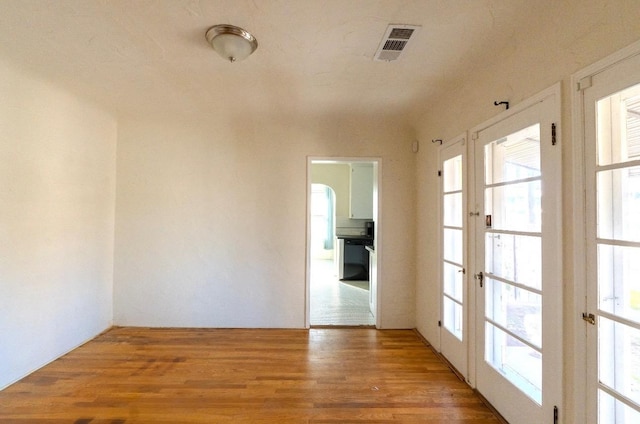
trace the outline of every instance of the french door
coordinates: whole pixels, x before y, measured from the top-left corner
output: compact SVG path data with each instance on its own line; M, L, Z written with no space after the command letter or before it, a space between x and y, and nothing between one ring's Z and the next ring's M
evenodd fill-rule
M441 250L442 254L440 271L441 281L441 352L458 371L466 377L468 373L467 354L468 337L467 320L467 302L468 294L465 275L466 249L465 200L466 196L465 167L465 137L460 137L447 145L440 151L441 189L440 201L441 213Z
M474 227L474 288L476 303L476 387L510 423L523 424L558 423L559 407L562 400L562 273L561 250L561 153L559 143L559 86L544 92L504 118L473 131L475 209L470 211Z
M587 420L601 424L621 424L640 423L640 54L590 76L581 83L589 87L583 90L585 180L586 190L586 247L587 311L584 315L587 334Z

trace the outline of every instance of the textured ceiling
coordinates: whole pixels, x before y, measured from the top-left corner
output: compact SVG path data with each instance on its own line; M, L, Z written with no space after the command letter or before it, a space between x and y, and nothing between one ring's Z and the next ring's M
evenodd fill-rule
M121 116L192 114L204 110L222 114L271 113L308 116L357 113L393 115L410 121L418 118L432 99L507 47L510 39L526 23L531 28L535 11L527 0L253 0L52 0L0 1L0 56L40 73L73 91L92 98ZM221 59L207 44L204 35L208 27L224 23L240 26L256 35L259 49L245 61L231 64ZM398 62L376 62L372 58L389 23L423 26ZM547 1L533 2L539 11Z

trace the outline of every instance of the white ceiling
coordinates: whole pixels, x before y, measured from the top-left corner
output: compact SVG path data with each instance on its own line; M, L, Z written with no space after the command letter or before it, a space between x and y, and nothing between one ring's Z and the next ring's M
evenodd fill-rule
M92 98L122 116L174 113L192 114L204 110L219 113L274 113L309 116L352 112L393 115L411 122L423 114L432 100L510 46L511 39L526 23L529 33L535 24L535 17L554 1L497 0L126 0L0 0L0 56L43 74L73 91ZM204 35L209 26L222 23L240 26L254 34L258 39L259 49L244 62L229 63L221 59L207 44ZM398 62L377 62L372 58L389 23L423 26Z

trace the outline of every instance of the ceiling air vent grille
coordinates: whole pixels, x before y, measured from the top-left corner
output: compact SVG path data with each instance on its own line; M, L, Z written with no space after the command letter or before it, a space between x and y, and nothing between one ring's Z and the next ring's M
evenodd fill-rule
M382 50L387 51L402 51L407 43L407 41L395 40L387 40L384 45Z
M415 30L416 29L410 28L405 28L393 27L392 25L392 29L389 35L389 38L394 39L401 39L408 40L411 36Z
M416 35L415 34L420 27L421 26L405 25L394 25L392 24L387 27L383 38L374 57L374 60L381 61L393 61L398 59L403 51L405 51L409 40Z

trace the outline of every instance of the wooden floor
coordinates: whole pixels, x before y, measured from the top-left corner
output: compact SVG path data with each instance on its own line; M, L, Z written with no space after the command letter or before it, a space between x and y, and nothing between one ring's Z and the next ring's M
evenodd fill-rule
M411 330L337 329L288 330L160 329L114 328L87 344L0 392L0 423L113 423L469 423L500 423L467 385L459 380Z

